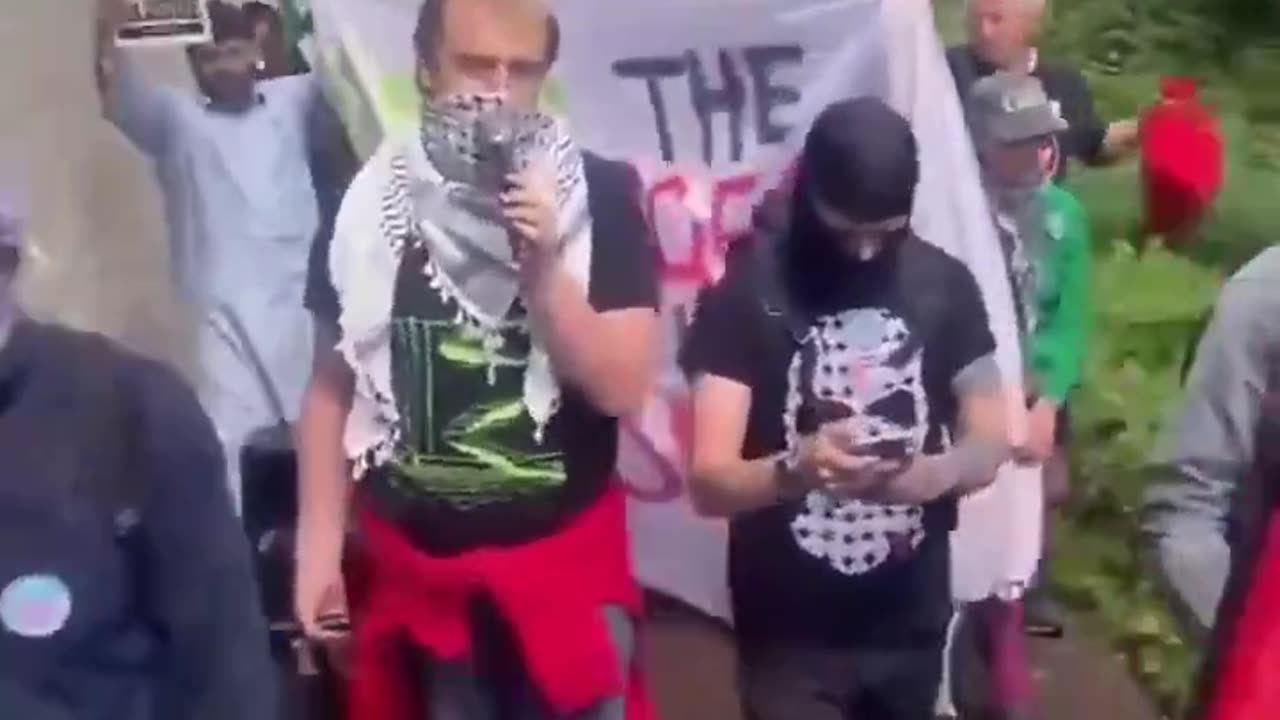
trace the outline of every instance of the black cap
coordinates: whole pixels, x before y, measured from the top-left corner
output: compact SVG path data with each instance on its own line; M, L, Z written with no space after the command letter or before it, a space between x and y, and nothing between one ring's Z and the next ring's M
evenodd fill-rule
M919 174L918 151L916 140L907 121L878 98L864 97L831 104L819 115L808 134L803 151L802 166L810 190L827 206L856 221L873 222L910 214Z

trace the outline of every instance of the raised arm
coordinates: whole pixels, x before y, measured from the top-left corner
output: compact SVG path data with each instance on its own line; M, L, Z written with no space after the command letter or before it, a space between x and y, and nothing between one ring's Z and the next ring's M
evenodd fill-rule
M170 138L179 100L170 89L157 86L147 80L135 60L115 44L116 33L126 17L127 0L98 0L95 28L95 74L104 116L121 130L132 143L151 156L157 156L163 153Z

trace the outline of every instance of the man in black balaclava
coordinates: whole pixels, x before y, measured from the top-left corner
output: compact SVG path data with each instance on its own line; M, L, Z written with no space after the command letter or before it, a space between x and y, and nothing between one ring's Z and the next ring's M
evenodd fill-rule
M273 674L246 538L236 521L225 486L222 456L212 426L189 389L167 368L129 353L104 338L25 319L13 291L23 241L22 222L12 203L0 202L0 716L24 720L265 720L275 717Z
M833 104L820 115L807 137L785 225L702 296L681 360L694 386L693 499L705 514L731 517L730 574L748 714L759 720L930 719L941 676L942 649L950 612L948 535L954 524L957 498L987 485L1008 453L1002 383L993 355L995 346L978 286L964 265L912 234L910 219L919 170L916 142L907 123L879 100L864 98Z

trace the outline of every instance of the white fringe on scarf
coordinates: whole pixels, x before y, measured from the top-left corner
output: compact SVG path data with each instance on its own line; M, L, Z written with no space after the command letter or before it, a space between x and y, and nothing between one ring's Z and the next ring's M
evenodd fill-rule
M425 156L416 126L409 135L385 140L355 178L345 196L337 219L329 257L329 275L340 302L340 339L336 348L356 375L353 402L344 433L344 446L357 478L393 459L399 437L399 417L392 385L391 322L396 281L404 248L430 224L429 218L414 218L412 208L402 204L407 198L408 183L442 181ZM571 276L588 292L592 252L591 226L585 176L570 184L572 191L559 198L561 225L566 238L560 259ZM560 389L536 326L530 328L531 348L524 380L524 403L541 440L541 432L559 407ZM507 319L482 317L446 276L429 263L422 278L437 290L442 300L457 305L459 323L479 332L491 352L500 346L500 330L511 326ZM554 150L577 153L576 147L561 141ZM561 158L553 158L562 172L567 167ZM574 169L581 176L580 158Z

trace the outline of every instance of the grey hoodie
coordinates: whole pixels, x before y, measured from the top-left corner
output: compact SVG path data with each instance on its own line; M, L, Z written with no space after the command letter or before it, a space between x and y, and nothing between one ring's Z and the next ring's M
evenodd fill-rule
M1159 474L1147 491L1143 528L1153 545L1160 571L1192 632L1202 639L1212 625L1231 565L1231 515L1238 488L1253 461L1256 429L1260 419L1261 399L1280 359L1280 245L1264 251L1227 282L1199 345L1187 383L1185 406L1155 456Z

